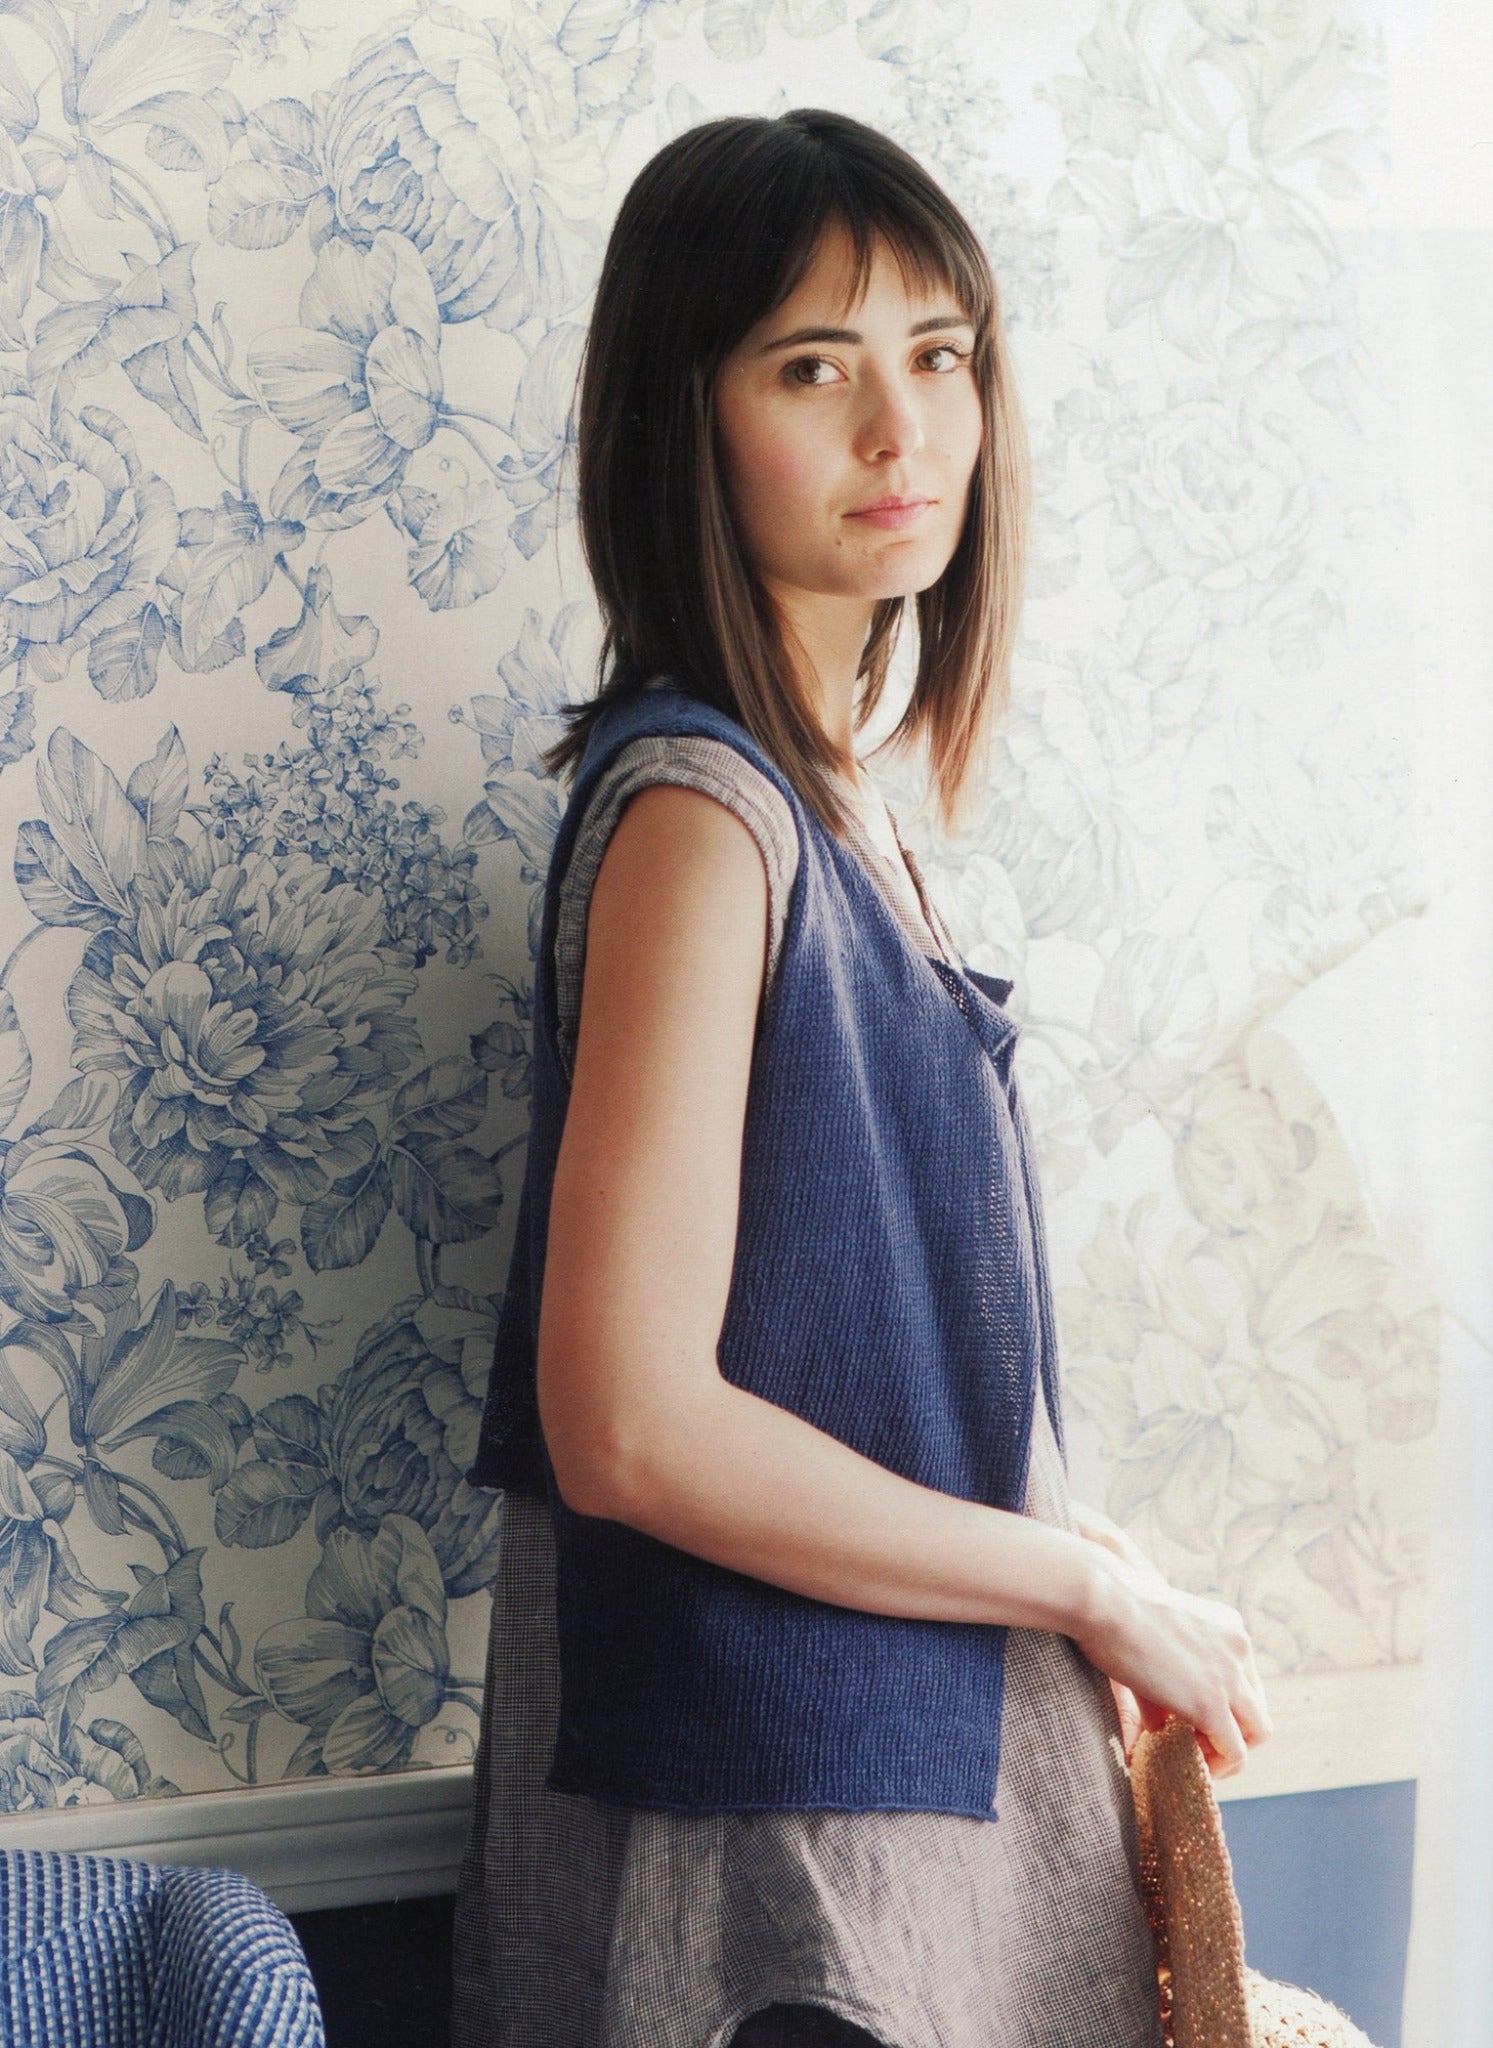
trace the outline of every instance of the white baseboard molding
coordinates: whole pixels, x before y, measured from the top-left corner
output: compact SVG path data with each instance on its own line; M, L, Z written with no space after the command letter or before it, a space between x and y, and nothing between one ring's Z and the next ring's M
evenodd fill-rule
M259 1788L46 1810L0 1817L0 1847L109 1853L161 1863L234 1868L258 1882L285 1910L295 1912L449 1893L455 1890L472 1805L472 1767L460 1766L388 1775L311 1779ZM1217 1784L1220 1800L1248 1799L1416 1778L1420 1666L1408 1665L1276 1679L1267 1686L1277 1733L1253 1755L1241 1777Z
M253 1879L286 1911L297 1912L454 1892L471 1810L472 1768L459 1766L388 1775L309 1779L263 1787L37 1811L0 1817L0 1849L36 1849L120 1855L157 1863L234 1869Z

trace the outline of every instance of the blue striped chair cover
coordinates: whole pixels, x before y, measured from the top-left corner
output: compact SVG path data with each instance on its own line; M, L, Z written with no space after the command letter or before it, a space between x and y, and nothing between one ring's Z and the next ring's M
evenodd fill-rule
M116 1858L24 1851L0 1851L0 2048L326 2048L317 1994L303 1953L289 1921L255 1884L231 1871L160 1866Z

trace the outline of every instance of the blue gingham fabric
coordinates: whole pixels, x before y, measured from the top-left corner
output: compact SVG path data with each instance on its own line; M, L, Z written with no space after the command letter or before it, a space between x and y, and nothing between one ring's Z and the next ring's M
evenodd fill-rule
M326 2048L317 1994L303 1953L289 1921L255 1884L231 1871L158 1866L124 1859L27 1851L0 1851L0 2048Z

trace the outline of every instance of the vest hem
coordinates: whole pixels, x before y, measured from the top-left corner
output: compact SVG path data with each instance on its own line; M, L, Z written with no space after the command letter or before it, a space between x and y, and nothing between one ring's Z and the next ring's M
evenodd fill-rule
M715 1797L699 1802L598 1787L551 1771L543 1781L545 1790L569 1797L583 1797L601 1805L692 1814L810 1812L877 1813L934 1813L994 1823L999 1817L996 1807L987 1799L971 1800L960 1794L903 1799L797 1798L779 1800L754 1797Z

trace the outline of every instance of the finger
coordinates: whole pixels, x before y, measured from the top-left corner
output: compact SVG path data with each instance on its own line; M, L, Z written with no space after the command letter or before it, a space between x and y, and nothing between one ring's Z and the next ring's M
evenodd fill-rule
M1267 1695L1251 1650L1249 1663L1252 1685L1251 1700L1254 1726L1259 1730L1258 1740L1268 1740L1274 1731L1273 1717L1270 1711Z
M1210 1750L1209 1767L1214 1778L1229 1778L1241 1772L1247 1760L1247 1745L1233 1714L1229 1714L1198 1732L1205 1742L1205 1757Z
M1256 1676L1254 1683L1246 1688L1234 1705L1234 1714L1246 1744L1252 1747L1269 1739L1273 1732L1273 1721L1266 1702L1263 1689Z

